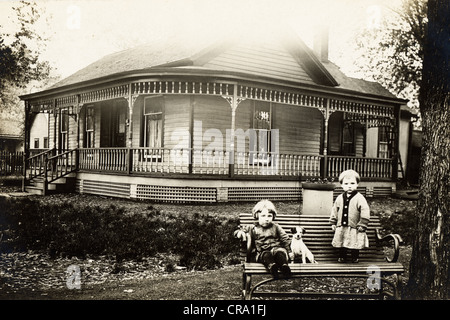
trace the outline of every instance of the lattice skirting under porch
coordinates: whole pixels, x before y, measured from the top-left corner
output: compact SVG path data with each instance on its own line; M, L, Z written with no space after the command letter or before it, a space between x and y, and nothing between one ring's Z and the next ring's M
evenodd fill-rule
M217 202L217 188L207 187L176 187L166 186L148 185L144 185L138 184L136 190L136 199L151 200L173 202Z
M229 187L228 190L228 201L258 201L262 199L276 200L281 201L300 201L302 192L301 187Z
M125 183L87 179L77 179L76 188L77 193L98 195L143 200L182 203L202 203L258 201L262 199L267 199L275 201L302 201L302 190L301 186L268 186L264 187L246 186L218 186L212 185L204 186L200 185L196 186L172 186L151 184L129 183ZM389 186L359 186L358 191L367 197L383 197L392 195L395 190ZM342 192L342 188L338 187L334 191L333 195L335 199Z
M105 196L125 198L130 198L130 192L131 188L130 184L126 183L120 183L107 181L85 180L81 180L77 179L76 184L76 189L75 189L77 193L81 193L99 195Z

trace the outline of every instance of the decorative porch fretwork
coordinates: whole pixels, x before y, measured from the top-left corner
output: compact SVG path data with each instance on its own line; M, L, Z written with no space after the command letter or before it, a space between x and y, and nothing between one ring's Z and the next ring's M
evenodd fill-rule
M367 124L368 128L377 127L394 127L395 125L395 119L387 117L380 116L376 116L364 114L348 113L344 113L344 121L358 122L364 125Z
M301 94L276 90L263 89L259 88L246 86L238 85L238 96L250 99L257 100L268 101L277 103L295 105L322 108L325 106L325 98L311 95Z
M60 96L53 99L48 99L29 101L33 111L42 112L46 110L52 110L55 105L58 108L66 107L72 105L98 102L112 99L121 98L129 99L130 95L134 97L147 94L187 94L220 96L224 98L229 97L234 97L240 101L248 99L272 102L276 103L317 108L325 115L328 100L328 115L335 111L395 119L393 106L365 103L359 103L342 99L332 98L326 98L321 96L297 92L270 89L238 84L234 82L216 81L174 81L150 80L127 83L80 93L79 95L74 95Z
M129 91L129 85L121 85L112 87L81 93L80 98L80 103L90 103L107 100L118 98L124 98L128 97Z
M49 99L45 100L41 100L36 102L30 103L30 111L34 113L50 112L51 114L53 111L53 100Z
M215 95L223 96L224 95L232 95L233 91L233 83L217 82L201 82L179 81L142 81L138 82L132 83L132 94L192 94Z
M61 107L71 106L76 104L78 103L77 99L77 95L69 95L71 96L67 96L61 97L56 99L56 107L60 108Z
M394 118L394 108L390 106L372 105L373 104L358 103L349 101L333 99L330 99L330 110L361 114L371 115L381 117Z

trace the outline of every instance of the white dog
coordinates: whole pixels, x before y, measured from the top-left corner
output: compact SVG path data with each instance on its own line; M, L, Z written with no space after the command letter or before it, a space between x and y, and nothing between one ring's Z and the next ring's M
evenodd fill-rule
M294 260L295 256L300 256L301 254L302 259L302 263L306 263L306 259L308 259L310 263L317 263L315 259L314 260L314 256L304 243L302 239L302 235L305 233L305 229L302 227L296 227L291 229L291 230L293 234L291 245L291 249L292 253L291 259Z

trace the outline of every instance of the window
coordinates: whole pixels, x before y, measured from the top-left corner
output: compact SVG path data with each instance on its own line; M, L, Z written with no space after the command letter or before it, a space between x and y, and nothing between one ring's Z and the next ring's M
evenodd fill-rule
M39 149L39 138L35 138L34 141L34 147L35 149Z
M144 104L144 147L155 148L161 148L163 145L162 135L163 117L163 110L164 102L163 97L159 96L157 97L150 97L145 99Z
M43 140L43 148L47 149L49 148L48 137L44 137Z
M390 134L388 128L389 127L379 127L378 134L379 132L379 140L378 157L381 158L390 158L391 156L390 152L389 143Z
M85 123L85 147L88 148L93 148L94 146L94 107L92 106L87 106L86 110Z
M67 150L68 146L68 135L69 121L69 117L68 110L66 109L61 109L60 114L60 135L59 146L61 151L63 151Z
M344 124L343 128L342 143L342 151L343 155L350 156L354 156L355 154L355 127L354 123L349 121L345 121Z
M253 127L253 134L250 138L250 151L252 155L250 158L251 163L255 164L260 163L267 164L270 160L269 154L271 150L271 104L266 102L261 102L257 101L254 106Z

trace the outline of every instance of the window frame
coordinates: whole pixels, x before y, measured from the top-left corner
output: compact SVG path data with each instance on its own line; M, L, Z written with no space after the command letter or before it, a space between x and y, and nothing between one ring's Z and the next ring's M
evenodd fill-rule
M250 165L270 165L271 161L271 133L273 122L272 115L273 117L273 106L271 102L259 101L255 101L253 106L252 129L253 133L250 138L249 149L250 154L249 157L249 161ZM265 140L266 144L262 145L262 140ZM264 146L268 150L263 151ZM258 157L261 154L263 158Z
M67 108L61 108L60 111L59 133L60 139L60 150L63 152L67 150L69 146L69 109Z
M94 148L95 146L95 140L94 136L95 130L95 109L93 105L88 105L87 107L86 105L85 118L85 143L84 143L86 148ZM89 118L91 118L91 127L89 124Z
M155 95L155 96L144 97L143 112L143 139L142 143L144 148L148 148L154 150L156 149L157 154L154 154L154 151L150 152L149 153L147 149L144 153L144 158L153 161L162 161L162 152L161 150L164 146L164 115L165 103L163 95ZM149 129L150 121L154 121L159 129L156 137L151 138L149 135L150 134ZM155 101L158 100L156 107L159 109L157 110L147 110L147 104L151 109L151 101ZM156 147L148 146L151 144L149 139L153 139L153 145L160 145Z

